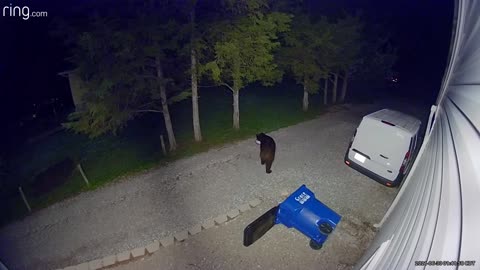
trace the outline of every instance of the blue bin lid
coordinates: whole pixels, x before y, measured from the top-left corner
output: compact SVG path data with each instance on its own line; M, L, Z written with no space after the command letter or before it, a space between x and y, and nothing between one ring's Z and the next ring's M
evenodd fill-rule
M323 219L327 219L336 224L341 220L341 216L332 210L316 198L314 193L304 185L302 185L286 199L280 205L281 209L292 213L301 211L302 209L307 208Z

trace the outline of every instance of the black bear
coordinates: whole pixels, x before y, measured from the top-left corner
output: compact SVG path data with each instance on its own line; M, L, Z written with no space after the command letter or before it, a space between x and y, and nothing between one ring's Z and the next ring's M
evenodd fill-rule
M266 164L266 173L268 174L272 172L271 169L272 164L274 160L275 156L276 145L274 139L269 136L263 133L261 133L256 135L256 143L260 145L260 157L261 163L262 165Z

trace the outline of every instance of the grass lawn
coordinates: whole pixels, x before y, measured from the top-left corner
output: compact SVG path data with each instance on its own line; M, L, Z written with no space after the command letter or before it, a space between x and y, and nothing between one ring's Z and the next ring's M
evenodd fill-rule
M0 225L26 215L27 212L16 189L18 185L22 186L33 209L39 209L84 191L93 189L113 181L121 176L137 173L169 161L195 154L226 143L250 137L260 132L268 132L313 118L321 112L320 95L310 97L310 111L302 112L301 105L303 92L300 86L290 83L285 83L268 88L255 85L240 91L240 131L235 131L232 127L232 95L226 88L210 88L200 89L199 103L202 133L204 141L200 143L194 143L191 113L191 100L186 100L173 105L170 109L179 150L167 156L162 155L160 140L161 133L167 141L162 114L151 114L132 121L118 136L108 135L91 140L86 136L66 131L59 132L34 144L25 145L19 149L12 162L15 166L9 185L15 187L10 195L0 203L7 208L1 211ZM53 164L66 158L70 158L81 164L92 186L87 187L78 170L74 170L71 176L59 187L47 194L34 196L31 187L35 176Z

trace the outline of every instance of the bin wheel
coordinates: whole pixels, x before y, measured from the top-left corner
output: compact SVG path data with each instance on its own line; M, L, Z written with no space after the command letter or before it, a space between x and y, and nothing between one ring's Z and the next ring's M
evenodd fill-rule
M330 234L333 230L332 226L329 223L325 222L319 225L319 229L321 233L326 235Z
M309 243L310 247L315 250L318 250L322 248L323 244L318 243L315 241L311 239Z

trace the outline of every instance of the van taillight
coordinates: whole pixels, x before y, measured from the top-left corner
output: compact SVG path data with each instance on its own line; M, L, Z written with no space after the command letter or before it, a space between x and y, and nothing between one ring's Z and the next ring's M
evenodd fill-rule
M400 172L403 174L408 160L410 156L410 151L408 151L405 155L405 156L400 169Z

